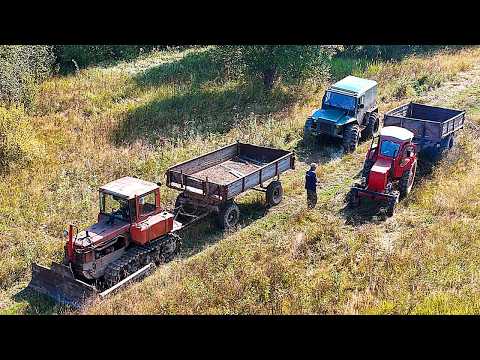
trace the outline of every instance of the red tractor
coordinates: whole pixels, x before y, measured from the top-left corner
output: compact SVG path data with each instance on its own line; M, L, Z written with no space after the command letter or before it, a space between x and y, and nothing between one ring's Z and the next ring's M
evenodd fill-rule
M417 163L417 154L416 145L412 142L414 135L412 132L404 128L395 126L387 126L382 129L380 135L373 139L365 160L360 184L355 184L352 188L349 195L349 200L350 206L354 207L358 206L362 198L368 198L374 201L381 201L387 203L387 215L392 216L396 205L400 199L406 197L412 189L416 171Z
M75 234L71 224L67 233L68 239L65 245L65 256L62 264L53 263L51 269L32 263L32 279L30 287L61 302L77 306L93 295L103 292L144 272L154 265L171 260L179 249L180 239L174 232L182 227L182 224L174 220L174 215L162 209L160 202L159 184L152 183L131 177L124 177L106 184L99 189L100 210L97 223Z

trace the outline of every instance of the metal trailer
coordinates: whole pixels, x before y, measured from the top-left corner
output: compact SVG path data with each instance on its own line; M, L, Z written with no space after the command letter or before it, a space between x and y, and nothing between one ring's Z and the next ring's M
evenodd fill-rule
M454 144L454 139L457 131L463 128L465 119L465 111L432 106L410 102L394 109L388 112L384 115L384 126L399 126L407 129L414 133L413 143L417 146L418 152L422 151L427 154L435 156L440 154L445 150L452 148Z
M171 167L166 172L166 185L170 188L183 192L177 197L174 213L187 225L185 218L190 218L192 222L204 217L212 213L218 214L219 225L223 228L233 227L237 223L240 214L234 198L250 189L265 192L268 206L274 206L281 202L283 195L283 190L280 180L280 174L294 168L295 157L293 152L238 142Z

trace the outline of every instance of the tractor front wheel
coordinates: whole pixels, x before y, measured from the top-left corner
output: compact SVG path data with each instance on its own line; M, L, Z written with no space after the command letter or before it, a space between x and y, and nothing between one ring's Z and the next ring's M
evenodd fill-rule
M354 123L352 124L348 124L345 128L343 134L343 146L345 153L349 153L353 152L357 148L359 140L360 134L360 129L358 124Z
M396 198L391 198L393 199L389 199L387 205L386 215L389 217L393 216L395 208L397 202Z
M368 123L367 126L364 131L364 135L365 139L370 139L377 135L378 132L380 127L380 121L378 118L378 114L376 113L371 113L368 119Z
M415 162L410 168L410 169L403 174L400 180L399 186L400 188L400 196L401 198L405 198L410 192L413 186L415 176L416 172L417 163L415 160Z
M364 165L362 171L362 177L364 177L367 179L372 168L375 162L374 160L368 159L366 161L365 159Z

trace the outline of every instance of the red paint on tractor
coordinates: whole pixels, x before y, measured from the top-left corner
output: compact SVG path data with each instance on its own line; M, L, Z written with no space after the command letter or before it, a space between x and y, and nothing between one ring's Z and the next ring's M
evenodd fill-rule
M380 192L384 190L387 184L388 176L388 172L390 171L392 162L383 158L379 158L375 163L372 168L369 175L368 188L373 191L376 191Z
M143 245L154 239L159 237L172 231L173 229L173 221L174 217L172 213L164 212L149 217L145 220L139 223L132 225L130 232L132 240L135 244Z

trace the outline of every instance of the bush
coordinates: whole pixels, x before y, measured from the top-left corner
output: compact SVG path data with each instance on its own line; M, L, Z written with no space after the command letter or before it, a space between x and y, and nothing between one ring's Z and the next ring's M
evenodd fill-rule
M462 46L450 45L451 46L445 45L349 45L345 47L345 51L340 55L348 57L362 57L372 59L397 60L409 55L416 54L429 53L440 50L457 49Z
M39 153L40 148L34 136L34 132L32 127L28 121L22 108L21 107L11 106L8 110L4 107L0 106L0 174L10 170L12 166L23 167L31 163Z
M6 103L18 102L30 107L34 100L36 89L36 85L50 75L54 61L53 51L51 46L13 45L0 45L0 101Z
M134 58L143 53L159 47L154 45L59 45L55 47L55 53L60 69L65 72L76 70L76 67L83 68L90 65L108 61L129 60Z
M226 71L231 74L245 76L250 80L257 78L262 79L265 90L272 90L275 82L281 78L287 82L298 82L307 78L317 77L324 78L328 75L328 62L334 54L342 48L341 46L319 45L320 46L288 45L262 45L232 46L218 46L214 52L214 58L225 66Z

